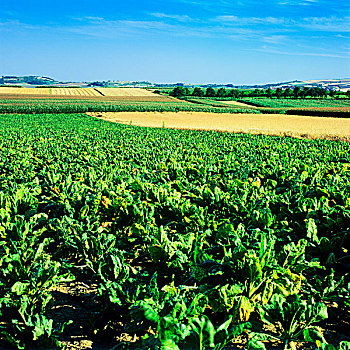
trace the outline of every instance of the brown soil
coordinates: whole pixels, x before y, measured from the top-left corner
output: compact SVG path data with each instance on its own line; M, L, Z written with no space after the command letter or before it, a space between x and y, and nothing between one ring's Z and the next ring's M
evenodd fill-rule
M279 136L288 136L306 138L317 138L338 139L350 141L350 118L336 118L314 117L291 115L269 114L243 114L188 112L123 112L121 113L109 112L107 113L88 113L88 115L95 116L107 121L125 124L148 127L160 127L184 129L211 130L234 132L239 133L263 134Z

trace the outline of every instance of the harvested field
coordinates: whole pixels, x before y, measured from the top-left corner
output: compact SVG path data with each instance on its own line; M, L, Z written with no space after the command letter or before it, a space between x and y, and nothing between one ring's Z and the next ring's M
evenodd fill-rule
M12 94L21 95L50 95L50 88L28 88L8 87L0 87L0 94L9 94L14 95Z
M172 112L163 113L157 112L124 112L120 113L108 112L103 113L88 113L88 115L99 117L104 120L112 122L148 127L160 127L186 129L213 130L256 134L260 134L309 138L321 138L350 140L350 119L344 118L334 118L312 117L292 115L260 114L229 114L225 113L219 114L196 112L180 112L176 113Z
M27 88L5 87L0 87L0 94L13 95L20 95L24 96L29 95L31 96L36 95L43 95L48 96L52 95L63 96L69 96L73 97L78 96L84 96L88 97L103 96L93 88L63 88L59 87L55 88Z
M114 102L172 102L183 103L185 101L166 96L155 94L151 94L147 96L104 96L95 89L85 88L76 88L78 89L70 88L52 88L53 93L49 94L46 92L47 88L37 89L33 88L27 90L33 90L30 94L20 93L22 88L7 90L1 90L2 89L9 89L0 87L0 96L0 100L28 100L33 101L34 97L37 100L87 100L91 101ZM58 91L65 89L82 90L79 95L67 92Z
M145 89L135 88L95 88L105 96L115 96L119 97L128 96L155 96L155 94Z
M93 88L52 88L51 90L51 94L54 95L74 96L83 96L90 97L97 96L101 96L101 94Z

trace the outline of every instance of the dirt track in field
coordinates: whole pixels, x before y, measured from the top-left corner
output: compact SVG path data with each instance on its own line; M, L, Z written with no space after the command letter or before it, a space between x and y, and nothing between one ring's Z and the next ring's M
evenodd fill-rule
M307 138L316 138L339 139L350 141L350 118L336 118L314 117L291 115L269 114L237 114L219 113L187 112L167 112L163 113L159 112L123 112L121 113L110 112L106 113L89 113L87 114L107 121L125 124L148 127L160 127L184 129L211 130L257 134L261 134L281 136L289 136Z
M248 108L257 108L257 107L252 105L236 101L232 101L228 100L227 101L221 100L223 101L215 101L218 102L225 104L231 105Z

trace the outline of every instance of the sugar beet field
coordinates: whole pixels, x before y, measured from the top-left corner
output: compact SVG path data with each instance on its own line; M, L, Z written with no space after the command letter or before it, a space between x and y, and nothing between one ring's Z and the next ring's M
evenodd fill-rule
M350 146L348 142L201 131L157 129L115 124L82 114L40 114L40 108L36 106L35 114L1 114L0 121L0 349L159 349L163 350L196 349L306 349L341 350L350 349Z

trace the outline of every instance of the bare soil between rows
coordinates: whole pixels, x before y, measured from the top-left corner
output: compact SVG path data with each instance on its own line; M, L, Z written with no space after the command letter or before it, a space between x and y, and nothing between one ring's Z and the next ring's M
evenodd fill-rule
M124 124L131 124L137 126L149 127L203 130L213 130L225 132L260 134L276 136L286 136L302 138L318 138L336 140L350 141L350 118L337 118L274 114L241 114L219 113L188 112L92 112L87 114L107 121Z

